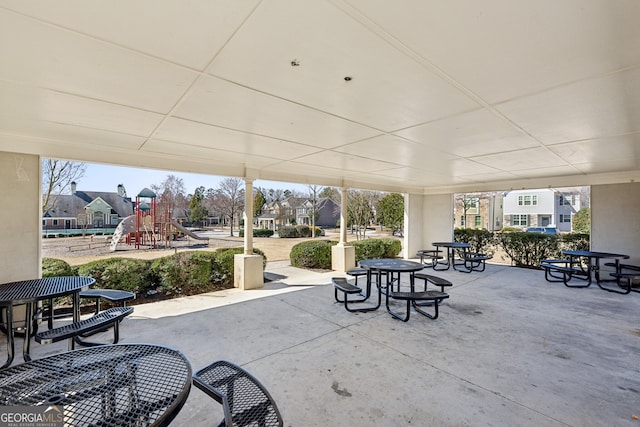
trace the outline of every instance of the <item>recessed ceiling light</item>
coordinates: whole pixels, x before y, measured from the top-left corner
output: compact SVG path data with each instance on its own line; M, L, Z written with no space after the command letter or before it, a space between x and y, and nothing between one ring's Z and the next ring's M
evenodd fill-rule
M352 77L350 76L346 76L345 75L344 80L348 82L352 80Z

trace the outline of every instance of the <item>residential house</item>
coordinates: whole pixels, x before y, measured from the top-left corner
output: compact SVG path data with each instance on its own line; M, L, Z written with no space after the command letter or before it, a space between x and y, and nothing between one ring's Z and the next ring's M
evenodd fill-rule
M501 230L503 226L503 192L491 192L489 193L473 193L457 194L454 198L454 223L456 227L479 229L485 229L491 231Z
M283 226L292 225L312 225L311 215L314 209L313 200L308 198L294 197L289 197L281 201L271 202L265 204L262 209L262 213L257 218L257 227L275 230ZM340 212L338 204L329 198L319 198L316 203L316 209L317 211L315 225L318 227L336 227L340 216Z
M123 186L119 184L117 192L92 192L78 191L75 181L71 186L71 194L67 195L63 194L52 195L49 205L43 214L42 223L43 230L77 229L90 228L115 228L122 219L134 213L134 202L127 196Z
M573 215L583 207L588 207L588 200L586 188L582 187L576 188L552 189L518 190L507 192L504 199L504 218L505 226L520 228L534 227L554 227L561 232L572 232Z

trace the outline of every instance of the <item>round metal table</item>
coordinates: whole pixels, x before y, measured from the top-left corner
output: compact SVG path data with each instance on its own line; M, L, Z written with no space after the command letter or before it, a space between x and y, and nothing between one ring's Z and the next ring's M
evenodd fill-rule
M184 404L190 392L192 372L190 362L181 352L164 346L145 344L118 344L86 348L59 354L13 366L0 372L0 405L9 406L17 405L55 407L56 414L62 414L64 425L166 426L174 419Z
M80 317L80 304L79 291L87 289L95 283L95 279L91 277L73 276L56 277L27 280L0 284L0 307L5 310L7 337L7 361L0 369L10 365L14 358L14 341L13 306L24 304L26 308L25 321L25 337L23 345L23 357L25 361L30 361L30 337L34 330L33 321L34 307L39 300L50 300L54 298L71 294L73 298L73 320L78 321Z

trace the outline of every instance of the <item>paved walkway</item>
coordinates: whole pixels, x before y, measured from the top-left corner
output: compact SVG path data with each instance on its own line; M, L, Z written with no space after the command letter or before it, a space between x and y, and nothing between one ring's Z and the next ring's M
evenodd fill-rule
M244 292L233 290L137 306L135 312L121 324L122 341L159 343L180 349L191 361L194 371L214 360L227 359L244 366L262 380L276 400L288 426L303 427L318 426L640 426L633 416L640 416L640 294L615 295L596 288L574 289L545 282L543 272L488 264L486 272L467 274L451 271L434 273L452 281L451 298L443 304L439 319L433 321L414 313L406 324L391 318L383 308L372 313L352 314L333 302L332 272L317 273L296 269L283 262L269 264L267 270L280 278L261 289ZM216 424L222 417L219 405L195 388L173 425L203 426ZM47 346L34 344L34 357L65 350L66 342Z

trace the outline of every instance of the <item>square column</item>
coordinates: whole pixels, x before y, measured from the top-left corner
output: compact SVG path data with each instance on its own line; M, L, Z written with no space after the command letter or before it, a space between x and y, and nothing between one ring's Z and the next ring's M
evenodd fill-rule
M263 264L263 257L260 255L254 255L236 254L234 257L234 287L244 290L262 288L264 283Z
M355 267L355 247L346 245L338 244L331 247L332 257L332 270L340 272L345 272L350 269Z

